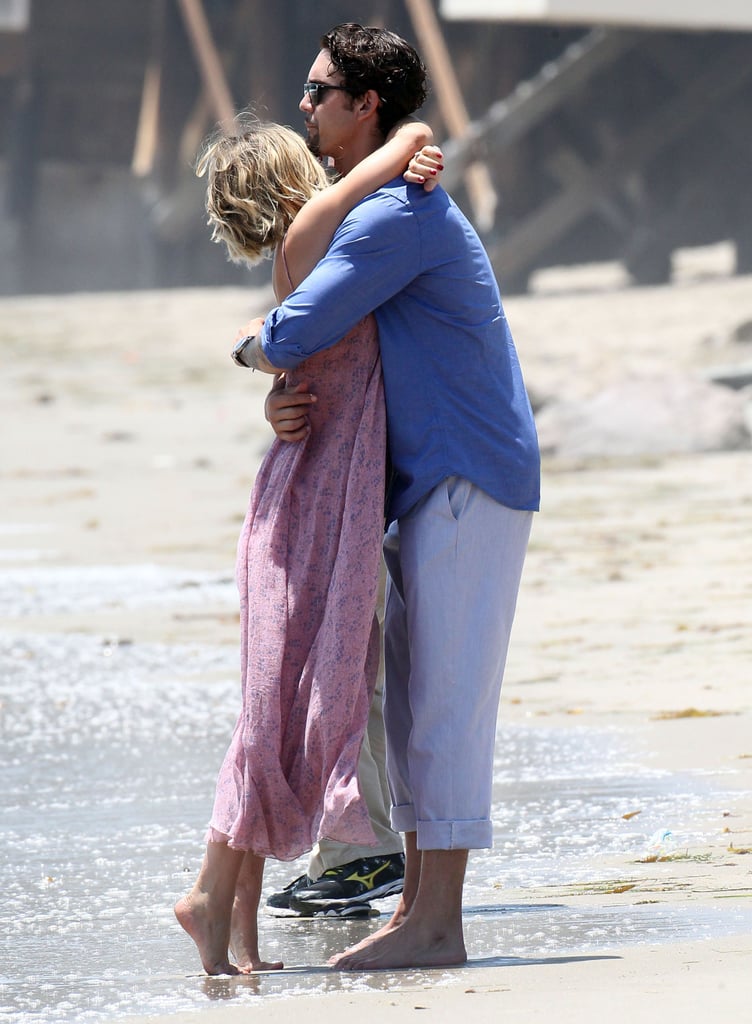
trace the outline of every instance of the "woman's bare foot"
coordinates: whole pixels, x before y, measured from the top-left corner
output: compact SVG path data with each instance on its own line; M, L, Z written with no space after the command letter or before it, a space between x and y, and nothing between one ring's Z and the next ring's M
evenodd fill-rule
M236 931L235 918L235 913L233 913L233 923L230 948L240 973L247 974L255 972L281 970L285 967L282 961L269 962L261 959L258 950L258 946L253 947L246 944L243 938L243 930L239 927Z
M199 897L189 894L177 902L174 908L175 915L179 923L197 946L204 970L210 975L235 975L239 973L238 967L229 961L229 937L227 923L216 919L210 912L208 896Z
M279 970L283 970L284 966L283 961L269 962L254 958L254 959L248 962L244 965L240 965L240 973L245 974L249 974L259 972Z
M257 972L283 969L284 965L281 961L270 962L262 960L259 953L258 930L258 912L264 868L264 859L250 852L245 853L240 871L237 878L231 916L230 945L233 956L241 973L248 974Z

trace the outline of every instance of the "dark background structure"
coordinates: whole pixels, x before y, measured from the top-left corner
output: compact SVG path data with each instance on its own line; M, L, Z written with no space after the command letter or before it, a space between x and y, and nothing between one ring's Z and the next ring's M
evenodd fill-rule
M447 155L446 184L481 231L505 291L524 290L534 269L564 263L619 259L638 283L670 280L672 254L677 248L731 239L736 245L738 272L752 268L752 145L749 128L752 105L752 35L741 31L671 31L605 26L443 21L436 0L319 0L314 4L278 0L0 0L0 295L242 283L250 273L226 262L223 250L209 241L203 210L203 187L191 170L202 139L239 109L299 127L301 86L323 31L344 19L387 25L417 44L427 59L434 89L424 111ZM249 279L266 282L270 270L263 264Z

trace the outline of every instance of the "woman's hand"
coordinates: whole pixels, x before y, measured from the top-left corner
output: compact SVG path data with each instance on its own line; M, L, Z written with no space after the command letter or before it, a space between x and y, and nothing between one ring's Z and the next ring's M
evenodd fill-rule
M424 186L425 191L431 191L439 183L441 172L443 168L443 155L438 147L431 145L427 145L414 154L403 176L404 180L410 183L420 184Z

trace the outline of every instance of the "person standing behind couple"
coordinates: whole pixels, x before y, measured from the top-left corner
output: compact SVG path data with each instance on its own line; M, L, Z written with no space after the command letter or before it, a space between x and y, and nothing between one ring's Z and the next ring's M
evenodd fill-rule
M406 863L404 891L390 923L329 962L346 970L454 964L466 961L461 901L469 850L492 846L490 811L496 722L503 672L533 513L539 507L540 459L534 421L513 342L489 259L470 224L441 187L427 193L395 179L361 202L342 222L324 258L293 293L265 318L255 318L244 329L244 365L272 373L289 370L314 353L326 350L365 314L374 311L379 329L393 479L389 494L384 552L389 575L385 619L385 718L393 826L405 833ZM312 152L330 157L344 176L383 143L391 93L384 67L422 68L417 52L392 32L347 23L326 34L308 76L321 98L315 104L308 90L300 103ZM310 397L296 391L276 395L283 425L305 414Z

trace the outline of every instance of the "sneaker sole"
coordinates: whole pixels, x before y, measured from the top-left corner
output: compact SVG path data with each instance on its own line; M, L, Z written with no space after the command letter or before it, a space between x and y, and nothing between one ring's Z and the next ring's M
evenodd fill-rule
M360 903L347 906L335 906L328 904L315 907L301 904L301 911L296 915L297 919L310 921L325 918L329 920L358 920L381 916L380 912L372 907L367 903Z
M311 916L332 919L348 920L369 918L373 916L380 916L378 911L371 908L370 904L366 903L339 907L329 906L315 911Z

